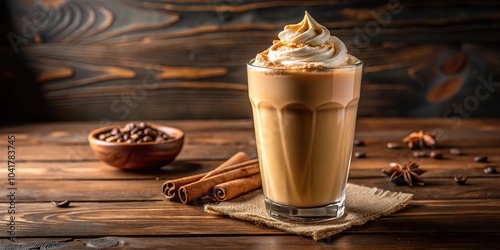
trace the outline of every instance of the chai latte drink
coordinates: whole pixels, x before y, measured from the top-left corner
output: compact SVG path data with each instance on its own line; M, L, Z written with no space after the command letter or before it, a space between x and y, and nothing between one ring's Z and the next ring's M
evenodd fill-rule
M253 111L256 139L266 206L268 212L275 217L305 222L338 218L343 215L345 206L345 188L350 165L361 82L362 62L349 54L343 42L330 34L326 28L318 23L306 12L303 21L298 24L285 26L279 37L270 48L258 54L247 66L249 95Z

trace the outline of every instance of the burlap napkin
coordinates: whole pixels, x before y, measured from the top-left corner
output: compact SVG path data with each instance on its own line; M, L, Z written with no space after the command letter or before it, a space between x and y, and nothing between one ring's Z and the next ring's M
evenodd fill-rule
M273 218L266 212L262 192L259 191L232 201L215 204L209 204L205 206L205 212L228 215L232 218L251 221L257 224L262 224L296 234L312 237L315 241L338 233L352 226L361 225L369 221L382 216L388 215L406 206L410 201L413 195L406 193L386 191L376 188L370 188L348 183L346 190L346 208L345 215L339 219L326 222L316 223L294 223Z

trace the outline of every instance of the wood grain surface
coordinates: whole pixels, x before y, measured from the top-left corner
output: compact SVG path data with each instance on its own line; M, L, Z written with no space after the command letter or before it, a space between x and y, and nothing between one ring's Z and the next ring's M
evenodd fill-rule
M500 236L498 233L483 233L479 235L472 235L468 233L449 233L431 234L418 232L413 234L403 233L382 234L374 237L369 234L356 234L346 233L337 238L313 243L308 239L301 237L283 235L251 237L226 235L221 237L207 239L206 237L189 237L189 242L182 237L158 237L154 238L144 237L111 237L89 238L60 238L52 239L36 238L26 239L27 242L17 243L0 243L0 247L15 247L22 250L48 246L57 247L64 247L77 250L88 250L87 244L97 243L101 246L111 243L116 245L111 249L142 249L146 246L151 249L157 249L174 248L180 246L184 249L272 249L280 248L293 249L304 249L309 248L328 249L332 248L332 241L336 242L335 247L350 249L358 248L363 249L383 249L377 246L384 246L384 249L419 248L430 248L436 245L442 245L446 248L457 249L466 249L481 246L487 249L495 249L497 242L491 240Z
M249 118L251 114L246 88L246 62L271 44L285 24L300 22L305 9L330 29L332 33L345 41L351 53L364 60L363 84L359 112L359 116L479 117L500 115L497 108L500 98L498 65L500 33L500 5L494 1L456 1L452 2L379 0L367 2L363 1L256 1L197 0L186 2L179 1L99 0L80 1L76 0L9 0L2 4L7 6L12 28L6 31L6 40L1 50L5 57L1 59L0 80L12 83L3 101L13 108L3 108L5 120L110 120L160 119L227 118ZM29 96L24 101L20 96Z
M466 119L457 127L449 126L448 121L441 119L385 119L363 118L357 124L356 138L363 139L366 145L353 150L367 152L367 159L353 159L348 182L395 191L414 193L413 199L407 207L395 213L347 230L335 236L316 242L308 238L288 234L278 230L203 212L202 203L191 206L163 199L160 189L165 180L209 171L239 150L255 155L252 120L172 121L154 121L158 123L182 128L186 134L186 145L177 161L157 171L143 172L126 172L99 162L88 149L86 134L99 126L98 122L78 122L30 124L0 128L0 137L5 139L8 134L16 134L16 165L17 187L16 242L10 242L2 235L0 241L0 249L23 249L61 247L69 249L88 249L91 244L102 249L142 249L177 248L258 249L353 248L388 249L415 248L493 249L500 244L499 174L484 174L484 166L495 166L500 170L500 119ZM445 159L415 158L428 172L422 175L426 185L421 187L396 186L380 171L391 162L402 162L410 159L412 149L391 150L385 147L386 142L399 142L406 134L419 129L426 131L439 131L443 137L437 149L445 153ZM455 175L468 175L467 185L459 186L452 180ZM49 202L69 199L71 203L68 208L57 208ZM478 155L488 155L489 163L479 163L472 159ZM457 156L449 154L450 147L459 147L464 155ZM6 196L1 196L0 206L6 208L10 202ZM1 209L0 214L8 221L7 209ZM0 175L7 176L7 169L0 168ZM6 156L0 156L0 163L6 163ZM5 140L0 143L1 148L8 147Z

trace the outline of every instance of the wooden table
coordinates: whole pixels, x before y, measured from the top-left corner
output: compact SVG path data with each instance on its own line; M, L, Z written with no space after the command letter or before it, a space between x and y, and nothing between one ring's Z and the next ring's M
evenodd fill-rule
M211 121L156 121L156 123L178 127L186 132L185 147L175 162L159 171L144 173L125 172L98 161L90 150L86 137L90 131L100 126L98 122L34 124L12 126L0 128L2 153L2 192L0 205L3 218L0 249L8 249L9 244L19 244L21 249L62 245L67 249L87 249L91 246L116 246L111 249L198 249L202 248L283 249L303 249L307 247L318 249L329 247L398 249L411 247L420 248L463 248L478 249L500 247L500 174L485 174L482 168L493 164L500 171L500 119L471 120L417 119L359 119L356 137L365 141L366 147L356 147L355 151L366 151L366 159L353 159L349 182L388 190L414 193L414 198L407 207L391 215L349 229L331 238L316 242L309 238L288 234L281 231L256 225L251 223L205 213L202 206L191 206L164 200L159 190L164 180L209 171L238 151L244 151L255 157L255 142L251 120ZM438 147L446 157L441 160L428 158L416 159L428 172L422 175L426 185L422 187L395 186L380 170L392 162L403 162L411 158L412 151L408 149L393 150L385 147L388 142L399 142L407 133L419 130L438 132ZM8 209L10 205L7 163L8 135L15 135L15 216L15 243L7 240L10 220ZM72 202L69 208L57 208L49 202L68 199ZM460 186L452 179L456 175L468 175L467 185ZM478 163L472 159L478 155L488 155L489 163ZM459 147L465 155L455 156L448 153L451 147Z

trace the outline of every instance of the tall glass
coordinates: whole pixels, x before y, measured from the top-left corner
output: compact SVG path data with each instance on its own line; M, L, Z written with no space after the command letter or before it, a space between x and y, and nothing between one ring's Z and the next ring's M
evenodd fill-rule
M294 221L309 222L334 219L343 216L345 208L345 191L351 159L360 89L363 63L358 60L355 64L315 70L281 69L255 66L251 60L247 65L249 98L252 106L255 131L266 209L271 216Z

